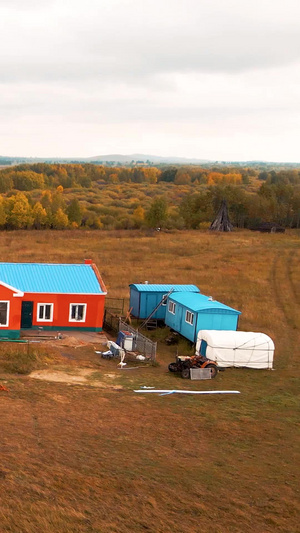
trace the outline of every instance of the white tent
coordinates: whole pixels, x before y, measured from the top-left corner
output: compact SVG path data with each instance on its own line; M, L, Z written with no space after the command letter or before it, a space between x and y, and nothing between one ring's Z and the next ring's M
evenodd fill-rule
M198 332L196 347L196 355L200 353L210 359L217 362L220 367L245 367L259 369L268 369L273 368L274 344L271 338L265 334L256 332L230 331L208 330L202 330Z

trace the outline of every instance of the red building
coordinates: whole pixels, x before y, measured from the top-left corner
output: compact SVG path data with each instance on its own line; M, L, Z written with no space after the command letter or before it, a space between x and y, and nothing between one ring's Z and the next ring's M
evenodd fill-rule
M104 284L96 265L90 260L86 260L84 264L48 264L26 263L0 263L0 337L13 338L19 338L21 330L25 329L68 330L102 331L103 321L105 296L107 292Z

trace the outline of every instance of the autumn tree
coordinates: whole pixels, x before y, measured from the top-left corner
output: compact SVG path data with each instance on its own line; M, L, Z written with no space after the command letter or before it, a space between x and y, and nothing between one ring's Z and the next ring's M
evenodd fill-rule
M157 183L159 177L161 173L162 172L155 167L150 167L148 168L143 168L144 177L144 181L148 182L146 183L150 183L154 184Z
M145 220L145 212L144 208L140 205L133 211L133 219L135 227L139 228L144 224Z
M8 222L11 227L18 229L30 228L33 223L33 219L32 210L27 197L23 193L19 193L10 199L10 203L11 207L10 212L8 216Z
M53 214L53 219L52 224L54 229L66 229L68 226L69 222L67 214L65 214L61 208L58 208L58 209L54 215Z
M32 210L33 222L33 226L35 229L39 229L43 228L47 225L48 221L48 216L46 210L42 205L40 202L36 202Z
M191 182L191 177L188 172L177 171L174 183L177 185L181 185L190 184Z
M7 215L4 203L2 197L0 197L0 226L2 229L5 225L7 220Z

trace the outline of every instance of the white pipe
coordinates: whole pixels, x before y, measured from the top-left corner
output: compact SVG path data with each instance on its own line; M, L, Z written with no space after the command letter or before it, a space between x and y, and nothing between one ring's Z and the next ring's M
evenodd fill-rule
M170 394L176 393L183 394L240 394L240 391L225 391L227 390L219 391L201 391L181 390L148 390L142 389L144 390L134 390L135 393L149 393Z

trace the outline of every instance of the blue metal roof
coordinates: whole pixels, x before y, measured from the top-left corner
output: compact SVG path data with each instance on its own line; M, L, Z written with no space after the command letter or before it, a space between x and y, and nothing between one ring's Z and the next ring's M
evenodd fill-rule
M171 294L169 298L173 301L178 303L192 310L193 311L198 312L213 309L221 309L224 311L233 312L237 314L241 314L241 312L236 310L217 301L213 300L209 297L199 293L194 293L180 292L175 294Z
M138 291L141 292L162 292L167 293L173 288L175 293L176 292L195 292L199 293L200 291L198 287L194 285L189 285L167 284L150 284L143 283L139 284L131 284L128 286L133 287Z
M48 264L26 263L0 263L0 282L3 282L20 291L30 293L52 293L75 294L103 294L103 291L91 264Z

